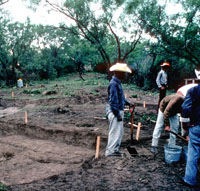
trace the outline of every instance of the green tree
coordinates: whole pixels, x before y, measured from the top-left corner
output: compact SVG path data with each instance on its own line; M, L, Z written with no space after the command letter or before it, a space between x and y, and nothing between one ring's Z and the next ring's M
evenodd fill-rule
M10 0L0 0L0 6L8 2Z
M23 57L26 52L30 47L31 44L34 40L34 29L32 25L31 26L29 21L28 20L26 24L17 23L19 22L14 23L10 23L10 22L1 18L0 21L0 63L2 67L3 73L2 78L4 78L6 82L7 85L11 85L15 83L16 83L17 77L17 73L18 69L20 71L21 66L20 65L20 61Z
M76 35L89 41L98 51L101 56L103 61L109 66L113 63L117 61L125 61L128 57L128 56L134 49L139 40L140 40L142 31L135 27L134 33L132 29L132 35L129 40L130 41L127 46L123 51L121 48L121 44L125 39L120 38L118 34L119 32L117 27L120 22L122 27L124 24L122 21L122 19L117 21L115 20L115 16L118 11L120 4L115 4L115 1L97 0L89 0L85 1L79 0L73 1L75 0L69 0L65 1L64 5L60 6L61 5L56 4L49 0L46 0L47 5L52 9L66 16L66 20L73 22L71 25L66 24L62 24L60 27L65 30L70 32L72 35ZM113 49L117 52L116 57L112 60L109 54L106 49L106 42L108 37L112 36L115 42ZM99 12L97 15L97 10L94 9L94 7L99 7ZM123 12L120 16L124 17ZM127 32L128 28L123 32ZM41 2L39 0L35 3ZM30 0L33 4L34 2Z
M200 67L200 51L199 53L200 37L199 29L200 23L199 17L200 9L200 1L184 0L177 0L171 1L169 0L165 1L165 4L160 5L158 0L148 0L132 1L128 0L125 1L127 13L129 13L134 18L133 23L137 22L140 26L147 33L153 38L157 40L157 44L167 53L189 61L193 65L198 68ZM182 7L182 11L174 14L170 14L166 11L166 7L170 4L168 3L174 3L174 6L178 4Z

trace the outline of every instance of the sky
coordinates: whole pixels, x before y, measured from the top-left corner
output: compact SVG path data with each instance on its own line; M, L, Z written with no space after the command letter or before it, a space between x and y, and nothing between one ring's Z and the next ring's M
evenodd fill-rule
M58 25L60 21L61 22L63 22L67 19L64 16L64 15L54 12L53 11L48 14L47 9L43 6L38 6L36 12L27 8L22 0L8 0L10 1L2 6L2 7L10 12L10 16L15 20L13 21L25 22L27 18L27 16L30 17L32 23L35 24L43 24ZM177 5L171 4L169 3L167 7L167 12L171 14L173 14L181 11L181 6L176 4ZM161 5L164 2L160 0ZM62 1L60 0L59 0L60 2ZM55 1L57 0L53 0Z
M28 16L31 20L31 23L36 24L41 24L58 25L58 24L66 19L64 16L58 13L54 12L53 11L48 14L48 13L47 9L43 6L38 6L37 10L35 12L32 10L27 8L22 0L9 0L9 2L1 6L5 9L10 12L10 16L14 21L18 21L24 23L27 19Z
M42 5L38 6L37 5L37 10L35 11L32 10L27 8L25 4L22 0L9 0L9 2L1 6L3 8L8 11L9 11L10 15L10 16L13 20L14 21L18 21L22 23L26 22L28 16L30 19L32 24L52 25L57 26L61 23L69 24L73 22L72 21L66 18L63 14L57 13L55 11L51 11L49 14L46 7ZM182 6L175 4L176 5L169 3L166 9L166 10L169 14L173 14L181 11L181 7ZM126 33L124 33L121 29L117 28L117 32L120 37L123 37L127 39L130 39L130 35ZM95 13L100 13L99 6L98 7L95 3L94 10L95 8ZM64 0L50 0L52 1L61 3ZM148 34L144 34L145 38L150 38ZM164 3L164 1L162 0L158 0L160 4Z

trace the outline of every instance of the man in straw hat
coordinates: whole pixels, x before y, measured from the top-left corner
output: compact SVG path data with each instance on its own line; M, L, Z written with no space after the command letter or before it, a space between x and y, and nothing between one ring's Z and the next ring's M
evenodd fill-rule
M164 62L160 65L161 67L161 69L157 76L156 81L158 87L160 92L159 94L158 109L160 104L160 103L162 99L166 96L166 90L168 86L167 75L167 70L169 69L170 65L168 62Z
M110 71L115 73L111 80L108 87L108 100L109 106L106 107L106 113L108 117L109 122L109 126L108 141L105 153L106 156L122 156L122 154L119 150L123 135L123 126L124 108L125 104L129 105L130 106L134 106L125 99L123 91L121 84L121 80L125 78L125 74L126 72L130 73L132 72L128 66L124 63L116 63L116 64L110 67Z

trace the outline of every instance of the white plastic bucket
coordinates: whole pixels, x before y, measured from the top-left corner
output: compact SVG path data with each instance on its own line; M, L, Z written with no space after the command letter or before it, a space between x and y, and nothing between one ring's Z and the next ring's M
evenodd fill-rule
M173 145L166 145L164 146L165 158L165 162L169 164L174 162L178 162L180 159L182 151L182 147L181 146Z
M17 85L20 89L21 88L23 87L23 83L22 79L18 79L20 80L17 80Z

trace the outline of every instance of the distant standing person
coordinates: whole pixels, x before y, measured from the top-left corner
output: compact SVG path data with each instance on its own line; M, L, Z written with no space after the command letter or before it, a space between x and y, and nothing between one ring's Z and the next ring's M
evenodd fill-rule
M109 122L108 140L105 155L108 156L122 156L122 154L119 150L121 143L123 135L123 128L124 108L125 104L130 106L134 105L130 103L125 98L123 90L121 84L121 80L125 78L125 74L126 72L130 73L132 72L128 66L124 63L116 63L115 65L111 66L110 71L115 73L111 80L108 87L108 101L109 105L106 108L106 112Z
M167 70L169 69L170 65L169 63L165 62L163 62L161 66L161 69L157 76L156 81L158 87L160 92L159 93L158 110L159 108L160 103L162 100L166 95L166 90L168 87Z

